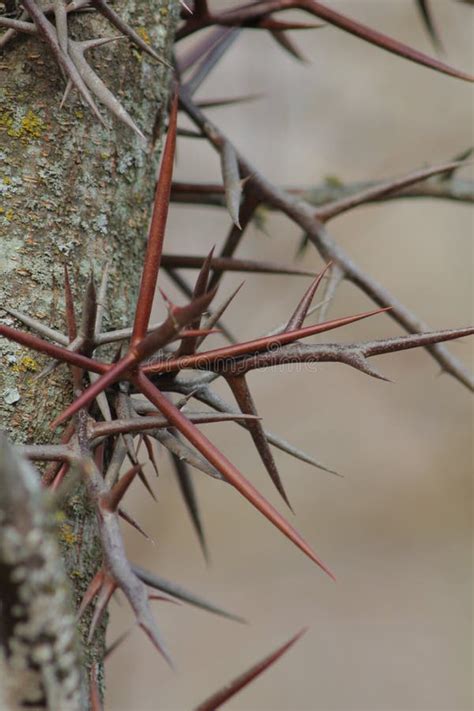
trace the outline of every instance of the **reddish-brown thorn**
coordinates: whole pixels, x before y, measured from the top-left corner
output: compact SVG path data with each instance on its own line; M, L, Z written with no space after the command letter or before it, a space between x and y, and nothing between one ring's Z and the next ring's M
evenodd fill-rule
M181 605L182 604L178 600L174 600L168 597L161 595L153 594L149 594L147 598L151 601L159 601L166 602L177 605Z
M147 450L148 456L157 477L159 477L159 471L154 451L153 444L151 440L147 434L143 434L141 439L144 443Z
M282 30L269 30L270 34L275 41L289 54L298 61L303 63L307 63L308 61L301 52L293 40Z
M93 664L90 671L90 703L91 711L102 711L103 707L101 702L99 689L97 677L96 664Z
M142 465L139 463L133 466L124 474L120 478L110 491L100 497L99 503L101 508L111 512L116 511L121 501L136 475L141 469Z
M157 499L145 474L142 467L140 467L138 474L140 480L152 498L156 503Z
M60 467L56 475L49 488L53 491L57 491L59 487L62 483L70 468L70 464L68 462L64 462Z
M309 336L335 329L384 312L392 307L387 307L351 316L328 321L318 324L304 327L299 329L274 336L269 336L189 356L182 357L143 367L142 372L154 374L165 372L171 372L186 368L214 368L227 359L250 354L285 345Z
M329 261L322 271L318 274L309 287L298 304L294 312L290 318L284 330L287 332L296 330L301 328L312 302L315 294L322 280L333 263Z
M172 459L174 466L179 487L194 530L198 539L202 552L207 563L209 563L209 553L201 517L196 493L190 469L186 463L175 454L171 453Z
M87 640L89 644L92 640L96 629L101 620L113 594L118 586L114 579L108 575L106 575L103 583L99 591L92 618Z
M0 336L7 338L38 352L44 353L60 361L63 361L87 370L101 374L105 373L109 369L108 365L99 361L87 357L46 341L31 334L23 332L0 323Z
M250 683L257 677L277 661L283 654L290 649L307 630L305 627L288 641L238 677L196 707L194 711L215 711L223 705L227 701Z
M153 210L143 268L139 294L136 306L131 343L134 345L142 339L147 332L159 270L170 197L171 184L176 138L177 115L178 105L178 97L175 93L172 104L169 120L168 132L163 153L160 173L156 188Z
M307 23L292 21L282 21L269 16L265 16L256 22L253 26L260 29L288 31L291 30L304 30L319 29L325 27L325 25L321 23Z
M123 509L123 507L119 507L117 511L118 515L125 521L134 528L145 538L154 544L155 542L144 530L132 516L128 512Z
M116 638L106 649L104 655L104 660L108 658L120 645L123 641L127 638L131 631L130 628Z
M77 615L78 619L80 619L84 612L98 593L102 586L105 579L105 571L101 567L90 582L85 592L81 601Z
M248 429L263 463L273 483L292 512L293 510L288 498L282 482L262 425L261 420L253 420L248 422ZM243 413L259 416L246 380L245 375L241 376L225 376L227 382L234 396L239 407Z
M244 198L241 206L239 215L240 219L240 228L233 224L230 229L220 253L219 257L229 257L233 256L243 237L244 233L252 218L260 202L258 197L253 192L246 189L244 192ZM209 289L214 287L219 283L223 270L215 269L209 283Z
M230 257L213 257L211 260L211 269L216 270L230 272L240 272L263 273L283 275L308 276L314 276L314 271L295 268L273 262L249 260ZM163 254L162 259L162 266L166 268L193 269L200 269L205 261L204 257L196 255L172 254Z
M428 0L416 0L416 4L424 25L429 35L436 50L440 53L443 49L439 34L432 16L432 12L430 8Z
M87 406L98 394L102 392L109 386L118 380L121 375L134 366L137 360L137 353L128 352L125 357L113 366L108 366L108 370L97 381L92 384L51 423L50 428L55 429L56 427L81 409Z
M126 355L113 366L108 366L107 372L87 389L56 418L51 425L52 430L61 423L89 404L101 392L107 387L117 381L124 374L128 377L137 364L174 338L181 328L191 321L204 311L212 300L215 294L215 290L207 293L183 307L178 307L170 303L170 313L166 321L161 324L156 330L150 332L133 346L132 345Z
M320 561L307 543L300 535L219 450L200 432L196 426L187 419L185 415L155 387L147 377L140 372L133 377L133 381L138 389L155 405L177 430L203 454L210 463L219 470L224 477L254 506L287 537L332 578L334 577L327 567Z
M193 300L201 297L206 293L213 254L215 249L213 246L208 255L202 264L195 285L193 293ZM177 352L177 356L194 354L197 346L199 336L192 338L187 338L183 340ZM201 316L199 315L190 323L190 328L199 329L201 321Z

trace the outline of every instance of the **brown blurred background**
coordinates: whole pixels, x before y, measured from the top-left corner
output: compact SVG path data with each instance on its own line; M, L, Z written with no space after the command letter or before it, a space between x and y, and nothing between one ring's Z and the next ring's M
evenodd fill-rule
M394 383L378 382L340 365L324 365L310 372L257 372L249 377L257 405L266 425L344 475L340 480L273 450L296 514L295 525L335 572L339 582L333 584L233 490L194 472L213 563L206 568L165 453L160 456L160 480L155 483L158 505L147 498L138 482L132 487L128 507L157 541L155 547L125 528L131 559L246 617L250 625L232 623L190 607L156 603L156 615L177 664L174 674L137 629L108 661L108 711L179 711L191 708L303 626L310 626L306 635L280 663L225 706L231 711L462 711L472 709L472 404L467 390L447 375L438 378L438 367L425 351L378 358L376 364ZM241 36L199 94L201 99L265 91L261 101L213 112L212 117L269 178L280 184L315 185L331 174L347 181L389 177L450 158L472 144L472 96L470 86L392 56L328 26L309 33L292 33L310 62L300 66L262 33L249 31ZM406 200L360 209L331 223L330 230L361 265L434 328L468 325L472 320L472 219L469 207L443 202ZM266 332L290 314L309 280L298 277L248 277L227 321L243 340ZM330 5L421 50L433 53L412 0L327 1ZM222 245L230 219L220 210L172 207L166 239L167 251L205 253L213 244ZM472 9L460 2L436 0L431 3L450 64L473 70ZM284 511L246 433L235 425L206 425L206 432L273 503ZM239 256L291 262L301 234L285 217L270 216L265 236L253 227L246 232ZM206 182L219 179L219 160L209 147L197 141L181 140L175 178ZM381 316L341 331L337 338L351 340L400 334L400 329L387 317ZM370 307L367 299L351 286L342 287L329 314L343 315ZM126 605L113 605L110 641L132 622ZM322 262L311 247L300 264L317 272ZM467 341L449 346L466 363L472 362L470 346ZM239 275L224 281L221 293L227 294L241 280Z

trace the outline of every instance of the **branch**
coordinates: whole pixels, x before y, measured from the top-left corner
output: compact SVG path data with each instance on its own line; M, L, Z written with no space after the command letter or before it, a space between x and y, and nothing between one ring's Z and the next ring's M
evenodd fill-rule
M335 241L326 228L319 220L313 206L300 197L296 197L275 186L268 180L240 153L236 151L242 176L251 176L248 183L263 200L282 212L303 229L308 238L314 245L324 260L334 262L342 272L344 279L352 282L371 299L382 308L390 308L389 314L403 329L412 334L430 331L429 327L419 318L394 297L378 282L363 271ZM229 141L222 133L193 102L183 87L180 91L180 104L191 119L202 131L216 150L220 151L224 141ZM441 367L470 389L474 391L474 381L471 375L462 364L443 345L435 343L424 346Z
M6 711L25 705L45 706L50 709L78 710L83 707L80 702L81 666L77 645L76 629L68 581L52 526L52 512L48 511L44 494L39 483L39 477L30 465L20 457L4 435L0 434L0 591L1 612L0 637L0 688L8 706L1 706Z
M453 178L446 181L432 179L417 183L409 187L398 189L388 194L380 196L368 197L364 200L364 204L369 204L391 200L410 198L426 198L439 199L470 204L474 203L474 180ZM377 188L387 181L360 181L352 183L344 183L336 179L329 179L313 187L292 187L280 188L290 195L299 196L309 204L315 207L319 207ZM176 203L225 207L224 189L218 184L198 184L175 182L172 187L171 200ZM276 209L270 201L264 203L265 207L270 210Z

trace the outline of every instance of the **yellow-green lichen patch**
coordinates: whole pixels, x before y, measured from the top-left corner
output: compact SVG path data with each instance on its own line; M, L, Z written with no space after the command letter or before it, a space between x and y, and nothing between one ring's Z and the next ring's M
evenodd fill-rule
M8 136L26 143L33 139L40 139L46 127L46 125L39 115L28 109L22 117L17 115L12 111L8 110L4 110L0 112L0 128L5 129Z
M66 523L62 523L59 528L59 537L61 541L68 545L74 545L77 541L77 537L73 530L72 526Z
M35 372L39 370L39 365L35 359L29 356L24 356L20 361L11 366L12 371L16 373Z

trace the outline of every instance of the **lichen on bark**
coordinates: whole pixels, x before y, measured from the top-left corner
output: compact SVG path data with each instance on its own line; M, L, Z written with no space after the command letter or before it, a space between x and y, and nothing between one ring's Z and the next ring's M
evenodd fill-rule
M68 266L79 318L81 297L91 271L98 282L107 262L111 266L104 326L117 328L127 324L137 291L170 85L170 71L123 39L88 53L88 60L103 80L116 95L149 140L145 147L131 130L101 108L106 125L102 127L73 90L60 109L66 80L42 40L26 35L13 39L0 56L0 292L0 321L9 325L25 328L1 308L3 304L24 312L65 333L64 265ZM51 432L48 425L72 398L70 376L65 365L58 368L47 378L34 379L49 359L1 338L0 343L0 426L14 442L45 443L57 440L58 433ZM65 506L59 526L59 538L77 602L101 561L94 514L80 489ZM169 62L179 10L178 0L117 0L112 6L125 19ZM98 13L87 12L68 17L71 36L78 40L118 34ZM84 656L87 667L103 657L105 624ZM83 636L87 628L87 616L81 626Z

